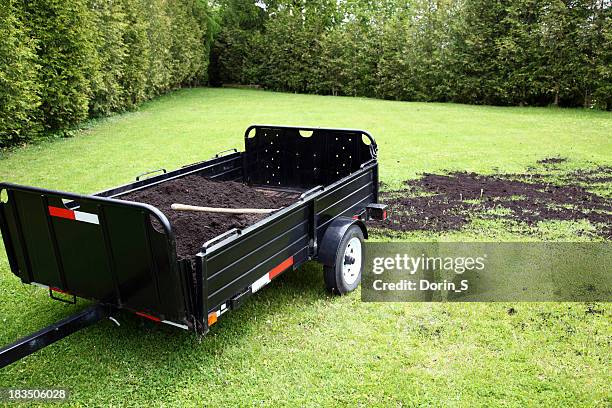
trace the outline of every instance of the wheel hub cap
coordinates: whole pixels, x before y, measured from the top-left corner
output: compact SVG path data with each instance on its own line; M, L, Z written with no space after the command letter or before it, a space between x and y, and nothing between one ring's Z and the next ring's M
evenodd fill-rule
M352 285L358 278L362 262L362 244L358 237L353 237L348 241L343 258L342 272L344 281L349 285Z

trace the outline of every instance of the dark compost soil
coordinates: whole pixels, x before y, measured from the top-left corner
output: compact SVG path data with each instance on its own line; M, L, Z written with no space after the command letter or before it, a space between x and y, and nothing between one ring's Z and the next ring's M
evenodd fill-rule
M175 236L177 248L177 257L186 258L194 256L205 242L233 228L244 228L255 223L268 215L264 214L228 214L182 211L177 211L170 208L173 203L177 203L200 206L232 208L280 208L285 207L296 201L298 194L269 191L254 188L241 183L212 181L196 174L165 182L148 188L123 195L121 199L149 204L155 206L165 214L170 222Z
M566 162L567 160L566 158L558 157L550 157L552 158L547 158L537 161L538 164L547 165L547 164L554 165Z
M384 232L424 230L441 232L460 229L468 224L472 217L507 219L533 226L542 221L557 220L567 221L586 220L596 226L598 235L612 240L612 200L587 190L603 183L609 183L612 177L612 168L604 166L593 169L577 170L551 176L550 172L523 174L508 174L486 175L464 172L455 172L443 175L425 173L420 179L406 181L403 190L381 192L381 201L389 205L389 219L374 224ZM538 161L549 170L549 166L564 162L560 157Z

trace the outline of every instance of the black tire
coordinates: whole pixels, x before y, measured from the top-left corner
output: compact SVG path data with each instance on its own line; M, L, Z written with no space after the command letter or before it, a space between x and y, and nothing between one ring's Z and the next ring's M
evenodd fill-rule
M356 225L352 225L346 232L339 244L336 253L334 267L324 265L324 279L327 290L333 294L338 295L343 295L356 289L360 283L362 274L365 264L365 255L364 236L360 227ZM343 268L345 261L345 252L349 243L352 238L357 238L361 247L361 260L356 279L352 282L347 282L343 273Z

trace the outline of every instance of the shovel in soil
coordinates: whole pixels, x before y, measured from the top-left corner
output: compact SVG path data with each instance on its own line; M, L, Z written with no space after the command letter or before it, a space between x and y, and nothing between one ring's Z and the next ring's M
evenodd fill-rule
M179 211L184 211L207 212L218 213L241 214L269 214L279 209L266 209L244 208L231 208L209 207L205 207L182 204L178 203L171 204L171 209Z

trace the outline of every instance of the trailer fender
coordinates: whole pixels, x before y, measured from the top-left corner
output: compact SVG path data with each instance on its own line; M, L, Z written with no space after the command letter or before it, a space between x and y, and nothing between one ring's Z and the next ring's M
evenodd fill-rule
M317 258L320 263L327 266L331 266L335 265L336 259L336 255L338 247L347 230L353 225L359 226L363 233L365 239L367 239L368 235L366 225L359 219L354 219L346 217L339 217L333 221L327 229L320 244Z

